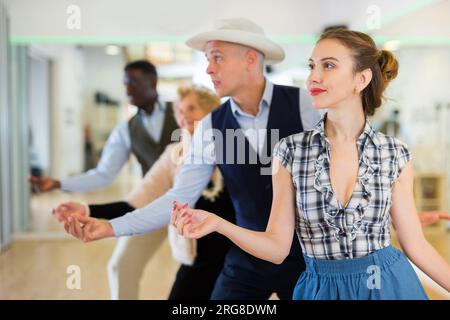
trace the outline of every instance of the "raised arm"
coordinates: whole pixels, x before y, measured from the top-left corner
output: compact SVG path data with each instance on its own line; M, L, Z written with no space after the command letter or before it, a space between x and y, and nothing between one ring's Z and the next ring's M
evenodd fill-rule
M268 224L265 232L254 231L240 227L225 220L211 213L201 210L197 210L185 208L174 208L172 219L173 225L177 227L180 234L190 238L198 238L214 231L216 231L227 237L243 250L256 257L278 264L282 263L289 253L291 248L293 235L295 227L295 192L290 173L283 167L278 159L274 158L272 170L273 198L271 212Z
M450 266L448 262L444 260L428 242L424 236L417 212L414 202L413 193L413 167L410 161L402 171L399 177L394 184L392 194L392 203L391 214L393 222L399 242L405 253L412 262L437 283L450 292Z

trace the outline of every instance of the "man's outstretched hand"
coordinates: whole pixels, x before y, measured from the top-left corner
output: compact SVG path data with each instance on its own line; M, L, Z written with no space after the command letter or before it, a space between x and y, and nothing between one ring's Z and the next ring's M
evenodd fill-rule
M31 176L28 178L29 182L35 191L40 192L47 192L55 189L59 189L61 186L60 181L47 177L43 177Z

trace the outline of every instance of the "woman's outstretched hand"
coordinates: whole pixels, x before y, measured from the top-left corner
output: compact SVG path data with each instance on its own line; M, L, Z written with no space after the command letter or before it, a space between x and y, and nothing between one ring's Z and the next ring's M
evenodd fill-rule
M84 242L89 242L105 238L114 236L114 231L109 221L83 216L69 216L66 223L65 221L64 226L67 233Z
M224 220L215 214L202 210L188 208L187 204L182 204L178 202L174 201L171 218L171 224L177 228L179 234L187 238L197 239L215 231L218 231Z
M57 220L62 223L64 223L68 222L68 217L73 216L79 217L82 216L86 216L86 206L79 202L65 202L63 203L62 203L52 210L52 213Z

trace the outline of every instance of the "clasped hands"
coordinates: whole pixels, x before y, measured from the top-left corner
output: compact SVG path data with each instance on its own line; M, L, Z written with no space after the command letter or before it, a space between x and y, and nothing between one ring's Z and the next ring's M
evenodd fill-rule
M114 236L114 231L110 223L106 220L94 218L87 216L86 207L84 204L77 202L66 202L53 209L53 214L58 221L64 224L65 231L78 239L87 242ZM200 238L214 231L219 231L220 227L224 224L224 220L215 214L203 210L187 208L189 205L174 201L173 204L170 223L177 229L179 234L187 238L196 239ZM422 226L430 225L440 220L450 220L450 214L440 211L432 212L420 212L419 216Z
M88 242L114 236L114 231L109 221L105 220L88 217L86 213L86 206L78 202L66 202L53 209L52 213L59 222L63 223L65 231L83 242Z
M218 216L207 211L189 208L188 204L184 204L174 201L173 204L170 224L177 228L179 234L187 238L193 239L197 239L215 231L218 231L224 220Z

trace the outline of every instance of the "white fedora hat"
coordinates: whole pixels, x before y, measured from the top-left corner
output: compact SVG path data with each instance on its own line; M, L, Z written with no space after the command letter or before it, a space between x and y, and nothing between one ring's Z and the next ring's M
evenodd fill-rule
M285 55L284 50L274 42L266 37L262 28L246 18L233 18L231 19L222 19L217 21L215 27L212 31L201 33L189 39L186 43L189 47L202 51L204 51L207 42L216 40L217 41L223 41L235 43L253 48L264 54L266 63L269 64L280 62L284 59Z

